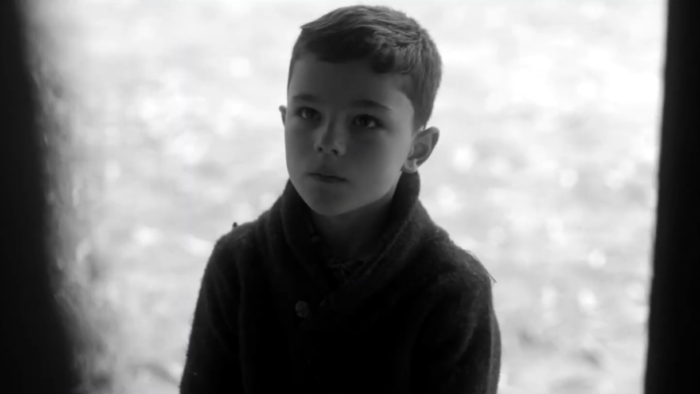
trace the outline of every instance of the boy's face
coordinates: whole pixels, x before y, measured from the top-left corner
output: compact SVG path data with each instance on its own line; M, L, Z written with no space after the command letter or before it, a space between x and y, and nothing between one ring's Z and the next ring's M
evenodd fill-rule
M432 145L425 152L412 130L414 111L411 101L400 89L401 76L390 74L378 74L373 72L365 60L336 64L319 61L314 55L305 55L295 62L288 89L287 107L280 107L285 128L286 162L292 184L312 210L321 215L334 216L355 210L391 195L402 171L414 172L419 164L426 159L437 140L437 136L431 139Z

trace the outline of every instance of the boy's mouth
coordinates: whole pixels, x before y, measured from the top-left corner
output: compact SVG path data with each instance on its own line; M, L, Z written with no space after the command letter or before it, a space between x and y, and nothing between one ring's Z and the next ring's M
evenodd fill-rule
M309 175L313 178L320 181L330 183L343 182L348 181L344 178L333 175L320 173L310 173Z

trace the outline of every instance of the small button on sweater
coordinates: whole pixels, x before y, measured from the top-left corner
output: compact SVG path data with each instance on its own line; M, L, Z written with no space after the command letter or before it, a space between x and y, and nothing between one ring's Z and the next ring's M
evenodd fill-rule
M308 207L289 181L279 199L255 221L239 225L218 240L204 270L194 316L180 389L180 394L297 392L326 394L335 393L449 393L496 394L500 370L501 346L500 330L493 306L491 277L479 260L452 242L447 233L433 222L419 200L420 181L417 173L401 175L391 206L380 249L348 270L330 263L319 250L320 244L308 226Z

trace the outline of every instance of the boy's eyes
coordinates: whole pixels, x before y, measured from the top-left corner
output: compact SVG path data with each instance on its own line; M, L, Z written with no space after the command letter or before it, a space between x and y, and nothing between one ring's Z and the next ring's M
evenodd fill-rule
M365 114L363 114L358 116L353 120L353 124L365 128L375 128L380 127L380 123L375 117ZM309 107L302 107L298 109L297 113L302 119L309 120L317 120L320 116L319 112Z
M302 118L307 120L311 120L313 116L319 115L318 112L310 108L306 107L301 107L297 112L298 115Z
M360 120L361 120L359 126L366 128L374 128L379 127L379 123L375 118L368 115L360 115L354 119L355 121Z

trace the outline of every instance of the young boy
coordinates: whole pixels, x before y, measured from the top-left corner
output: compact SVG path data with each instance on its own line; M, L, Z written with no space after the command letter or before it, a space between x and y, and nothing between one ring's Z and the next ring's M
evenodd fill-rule
M493 309L490 276L479 261L452 242L447 233L433 222L418 199L420 184L417 168L428 159L438 141L439 129L426 127L441 79L441 59L429 34L405 14L383 7L354 6L337 9L302 27L302 31L294 47L289 71L287 105L279 107L285 132L287 170L290 178L281 197L258 220L238 226L218 240L206 267L196 308L180 392L189 394L228 393L496 393L499 375L501 351L499 326Z

